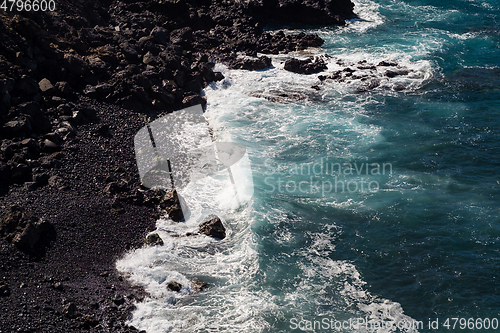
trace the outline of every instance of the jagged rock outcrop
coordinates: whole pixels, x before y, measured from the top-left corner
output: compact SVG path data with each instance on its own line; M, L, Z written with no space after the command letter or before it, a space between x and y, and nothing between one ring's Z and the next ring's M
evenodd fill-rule
M205 218L203 222L199 224L199 233L204 234L211 237L220 239L224 239L226 236L226 231L224 226L220 218L215 215L209 215L209 216Z

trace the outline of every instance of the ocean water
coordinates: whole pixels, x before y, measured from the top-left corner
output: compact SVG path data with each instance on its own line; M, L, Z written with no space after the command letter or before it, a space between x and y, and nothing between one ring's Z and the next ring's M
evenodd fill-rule
M285 27L288 34L302 31L319 34L326 42L322 48L273 57L273 68L255 72L232 70L216 65L226 78L204 89L209 103L205 115L217 141L237 142L247 147L244 161L251 171L233 166L236 182L252 177L253 195L238 207L227 205L235 195L224 171L193 182L180 191L192 212L185 223L175 223L164 217L156 225L165 245L134 250L117 262L117 268L137 284L144 286L151 296L138 303L129 324L150 332L445 332L500 331L500 143L500 0L413 1L357 0L355 9L361 18L342 27ZM284 61L292 56L302 58L324 54L329 68L324 73L304 75L283 71ZM174 237L196 229L201 219L211 212L221 216L229 234L222 242L204 236ZM354 71L343 80L318 80L318 74L327 75L350 68ZM199 277L211 285L202 292L195 293L191 280ZM172 280L183 284L180 293L169 291L165 285ZM387 76L387 71L404 71L402 75ZM382 60L394 66L377 66Z

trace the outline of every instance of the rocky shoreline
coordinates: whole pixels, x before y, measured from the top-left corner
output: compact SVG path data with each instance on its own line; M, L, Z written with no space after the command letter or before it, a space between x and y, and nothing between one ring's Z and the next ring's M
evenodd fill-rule
M146 234L155 228L161 195L141 187L135 162L133 137L147 121L181 108L206 102L200 92L210 82L223 79L223 74L213 71L214 62L224 62L231 68L257 70L271 67L270 58L256 54L276 54L320 46L323 42L318 36L302 34L292 36L264 31L264 26L273 20L302 24L344 24L345 20L356 17L350 0L310 0L306 1L272 0L226 1L222 0L104 1L65 1L58 1L55 12L0 13L0 271L0 332L68 332L88 330L98 332L133 332L138 330L125 324L135 301L145 297L144 291L129 284L114 268L116 260L127 250L143 246ZM308 73L324 66L318 62Z

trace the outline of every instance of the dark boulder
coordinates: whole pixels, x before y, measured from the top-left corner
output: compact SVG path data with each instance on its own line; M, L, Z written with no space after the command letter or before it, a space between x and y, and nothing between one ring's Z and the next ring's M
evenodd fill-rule
M114 195L118 193L121 193L126 192L130 190L128 185L125 182L121 181L119 182L111 182L104 188L103 192L109 195Z
M56 89L57 93L63 97L71 97L73 94L74 93L72 88L71 87L68 82L62 81L55 83L54 88Z
M380 62L379 62L377 66L388 67L396 67L398 64L394 62L386 61L385 60Z
M153 28L150 34L150 36L154 38L154 41L160 44L166 45L169 39L169 37L168 33L164 28L160 27L156 26L158 27Z
M161 209L165 210L168 215L172 220L177 222L184 221L185 216L182 209L182 205L181 200L176 190L171 190L166 193L159 204Z
M10 177L10 168L7 164L0 161L0 181L5 181L9 179Z
M73 319L79 316L80 315L76 306L74 303L67 303L63 308L63 314L68 318Z
M272 63L271 58L266 56L262 56L257 58L239 58L230 60L228 63L229 68L234 69L257 70L261 70L266 69L271 67Z
M385 75L390 78L393 78L397 76L404 76L409 74L409 71L407 70L390 70L386 71Z
M180 283L173 281L171 281L167 283L167 289L168 289L175 292L179 292L181 290L182 286Z
M206 217L204 221L199 225L199 233L204 234L211 237L220 239L224 239L226 237L226 233L225 228L220 219L220 218L214 215L209 215L211 216Z
M137 51L134 46L127 42L123 42L125 43L120 44L121 49L126 58L133 61L136 60L138 60L139 55Z
M184 28L173 30L170 35L170 40L172 44L182 45L184 47L190 47L193 39L193 32L192 28L188 27L184 27Z
M182 105L183 107L187 107L201 104L203 108L204 108L207 103L206 99L203 97L197 94L193 95L191 95L184 97L182 101Z
M295 58L290 59L285 62L284 69L293 72L303 74L310 74L320 72L327 69L327 66L323 59L319 58L313 59L312 57L304 60L300 60Z
M14 90L11 92L18 94L25 100L30 100L41 101L41 96L39 86L37 82L27 75L23 75L16 85Z
M23 163L18 163L12 166L10 171L11 179L15 181L24 181L29 180L30 177L31 179L31 174L32 170L29 166Z
M72 73L78 76L84 75L87 71L88 69L88 65L82 57L76 54L68 54L64 55L64 63L69 73Z
M3 216L0 222L0 235L7 241L12 243L22 250L22 251L29 252L33 251L37 246L40 240L50 232L53 228L49 222L36 217L31 213L19 206L15 205L10 207L9 211Z

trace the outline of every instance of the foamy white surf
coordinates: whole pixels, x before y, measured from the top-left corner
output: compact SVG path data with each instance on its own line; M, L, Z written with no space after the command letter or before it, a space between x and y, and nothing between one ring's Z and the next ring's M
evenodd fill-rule
M324 82L318 90L310 87L319 83L317 75L300 75L283 70L284 61L292 56L301 58L324 54L327 50L319 48L287 55L273 56L273 68L256 72L229 70L221 64L215 67L226 75L223 81L211 84L205 91L208 101L206 116L218 141L234 141L247 146L247 154L240 167L235 166L234 174L242 180L251 161L255 175L255 197L239 208L233 205L234 189L225 170L192 182L180 191L191 210L190 218L184 223L177 223L165 218L158 220L156 232L164 239L164 246L147 247L133 251L117 262L117 268L137 284L143 286L150 296L138 304L129 324L149 332L289 332L289 318L315 320L310 316L336 318L340 320L367 318L371 323L382 322L391 323L412 322L399 303L373 295L352 262L331 259L328 255L334 253L336 240L343 230L332 224L312 234L313 243L276 257L279 265L289 265L288 258L296 258L294 288L277 290L269 286L262 263L262 246L251 227L265 223L287 223L287 210L266 204L274 197L264 195L263 177L273 163L279 165L279 156L301 159L305 150L309 152L309 160L319 157L326 144L328 153L340 157L357 156L359 151L365 151L384 140L380 127L363 123L367 106L377 102L367 94L355 93L362 79L353 79L347 82ZM381 68L366 74L383 78L376 89L379 93L396 94L395 87L404 86L403 93L417 89L434 75L433 65L421 57L443 46L444 39L437 33L417 47L403 46L381 46L333 48L328 51L326 76L337 70L358 66L361 61L376 65L382 61L394 61L411 73L401 78L385 78ZM374 1L356 1L356 9L363 21L351 21L346 27L314 31L327 40L326 46L347 34L362 33L383 25L385 21ZM227 238L219 241L203 236L181 237L187 233L195 231L202 218L211 213L216 213L222 217L227 230ZM286 198L295 202L317 201L322 205L362 208L366 203L349 198L306 198ZM278 244L292 244L298 236L283 227L270 236ZM192 281L196 277L211 284L206 290L196 293ZM317 137L304 135L304 128L314 129L324 137L324 142L317 142ZM172 281L182 284L181 292L168 291L167 284ZM372 332L397 332L388 324ZM404 185L404 178L391 180L395 189ZM329 133L323 132L324 124L329 124ZM365 328L359 327L352 332L366 332ZM409 327L402 332L417 332ZM252 194L248 192L244 198L249 199Z

